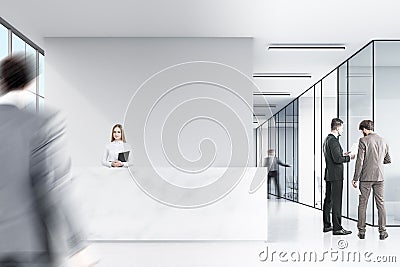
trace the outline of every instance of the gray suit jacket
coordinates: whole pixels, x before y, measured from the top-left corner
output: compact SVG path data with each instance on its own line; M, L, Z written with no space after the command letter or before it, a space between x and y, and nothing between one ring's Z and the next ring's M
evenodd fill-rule
M65 124L57 112L49 112L45 115L40 115L21 110L14 106L1 104L0 109L0 138L1 142L0 157L0 259L10 254L14 257L29 257L29 253L37 254L50 253L62 248L68 248L71 254L85 247L80 231L73 218L70 204L68 198L68 186L70 182L70 160L65 151L64 138Z
M387 144L384 139L375 133L372 133L367 136L360 138L358 152L353 180L358 181L384 181L383 170L383 164L391 163L391 159L389 153L389 148Z

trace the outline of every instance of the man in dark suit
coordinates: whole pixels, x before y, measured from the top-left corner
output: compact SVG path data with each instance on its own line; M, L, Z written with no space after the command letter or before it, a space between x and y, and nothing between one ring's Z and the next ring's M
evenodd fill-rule
M58 257L60 252L67 250L70 256L75 255L73 258L84 266L89 266L86 262L85 256L86 246L80 228L73 219L68 190L70 184L70 161L65 151L65 124L59 113L48 109L45 114L32 113L26 110L20 96L34 77L30 68L29 60L23 55L14 55L3 60L0 65L1 82L3 94L0 98L0 138L2 142L0 153L0 266L55 266Z
M338 139L343 132L343 121L338 118L334 118L331 122L331 133L326 138L323 145L323 149L326 165L325 171L326 193L323 208L323 232L328 232L333 230L333 235L346 235L351 234L351 231L345 230L341 225L341 217L343 185L343 163L348 162L356 156L353 154L344 153ZM332 209L332 218L333 228L330 219L330 213Z

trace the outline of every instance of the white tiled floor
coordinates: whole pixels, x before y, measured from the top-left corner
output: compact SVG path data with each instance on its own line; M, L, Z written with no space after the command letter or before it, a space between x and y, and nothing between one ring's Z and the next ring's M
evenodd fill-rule
M400 228L388 228L389 238L381 242L378 237L378 229L374 227L368 227L365 240L359 240L357 236L356 222L343 219L343 227L354 232L348 236L334 236L330 233L322 233L322 215L321 211L287 201L270 199L268 203L268 241L201 241L185 242L163 241L139 242L132 241L120 242L94 242L91 247L97 254L100 259L98 266L171 266L175 267L182 266L298 266L399 266L400 258L399 246ZM317 256L317 262L309 261L309 255ZM393 262L376 262L379 261L388 260ZM267 254L268 249L268 258L263 262ZM393 256L384 258L377 256Z

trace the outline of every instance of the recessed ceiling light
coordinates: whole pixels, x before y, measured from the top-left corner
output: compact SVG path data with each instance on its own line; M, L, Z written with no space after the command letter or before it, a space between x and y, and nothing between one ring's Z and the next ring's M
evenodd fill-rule
M253 92L253 96L290 96L290 93L288 92Z
M263 108L267 107L272 108L276 108L276 104L253 104L253 107L258 107L256 108L261 107L265 107Z
M270 50L294 50L298 49L299 50L345 50L346 46L343 44L330 44L324 43L320 44L314 43L310 44L298 43L281 43L277 44L269 44L267 49Z
M312 77L310 73L253 73L253 77L256 78L310 78Z
M349 93L343 92L339 92L339 95L343 95L358 96L363 96L367 95L367 93L359 92L347 92Z

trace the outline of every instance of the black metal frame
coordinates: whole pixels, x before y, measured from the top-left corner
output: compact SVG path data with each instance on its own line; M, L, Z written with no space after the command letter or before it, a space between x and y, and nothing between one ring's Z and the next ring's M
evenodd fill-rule
M0 18L0 24L1 24L13 33L20 38L26 43L28 44L44 56L45 54L44 50L37 45L31 40L14 27L1 17Z
M346 120L348 124L349 122L349 95L348 91L349 85L349 78L348 80L349 72L349 65L347 61L346 63ZM349 216L349 208L350 210L349 202L350 192L348 187L347 190L347 211L346 213L348 218ZM347 142L347 147L348 149L349 139L349 127L346 128L347 133L346 138L347 136L346 144ZM349 168L347 167L347 173L346 180L347 178L347 183L349 182L348 179L350 173L349 172Z
M375 56L375 43L376 42L372 41L372 81L372 97L371 95L372 101L372 121L375 121L375 90L374 85L375 79L375 75L374 71L375 67L375 62L374 58ZM375 217L374 213L375 209L374 210L375 204L375 199L376 198L372 197L372 225L375 225Z

